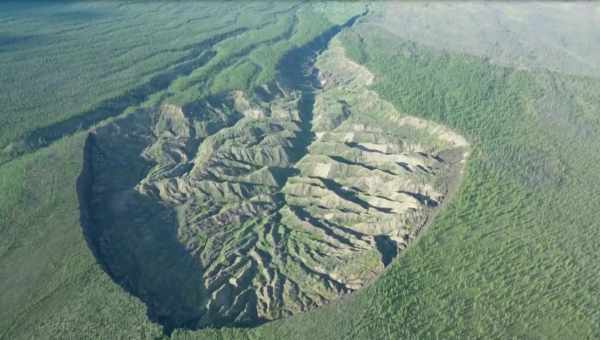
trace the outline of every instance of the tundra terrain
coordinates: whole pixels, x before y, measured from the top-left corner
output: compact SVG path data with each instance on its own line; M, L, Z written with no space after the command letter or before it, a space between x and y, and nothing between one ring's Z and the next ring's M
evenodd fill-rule
M600 338L599 226L597 216L600 161L600 83L597 66L599 6L593 3L361 2L43 2L24 1L0 3L0 339L217 339Z

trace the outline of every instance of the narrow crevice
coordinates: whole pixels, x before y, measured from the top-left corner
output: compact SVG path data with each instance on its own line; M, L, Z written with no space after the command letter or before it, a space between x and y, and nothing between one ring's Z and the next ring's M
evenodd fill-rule
M378 235L374 237L377 249L380 253L382 262L385 268L389 265L398 254L398 247L395 241L391 240L389 236L385 235Z

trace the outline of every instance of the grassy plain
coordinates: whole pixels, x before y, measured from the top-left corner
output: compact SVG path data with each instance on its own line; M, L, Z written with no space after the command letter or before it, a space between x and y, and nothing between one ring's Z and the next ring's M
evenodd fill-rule
M422 236L397 259L371 287L317 310L267 324L254 329L176 330L171 338L206 339L266 339L531 338L598 338L600 334L600 278L598 274L600 238L597 212L600 165L600 80L540 70L524 71L492 64L484 58L440 50L402 39L372 25L361 24L339 36L350 56L364 64L376 75L375 90L401 112L442 123L465 135L474 147L460 191ZM15 14L19 5L11 5L1 14L0 57L2 63L1 86L0 144L2 148L38 128L87 112L106 99L116 97L161 73L191 50L182 48L234 27L223 27L224 18L246 11L260 12L249 26L246 55L233 56L240 50L224 41L209 64L179 75L161 91L151 91L140 102L170 98L183 104L211 91L261 83L273 77L273 61L290 46L304 42L328 26L328 19L302 7L297 18L299 26L288 40L285 35L294 20L271 5L247 4L256 7L231 10L223 4L218 25L198 13L166 3L121 5L119 11L130 20L114 16L112 5L72 4L67 7L53 4L28 18ZM95 262L81 235L75 181L80 172L84 136L80 133L62 138L47 147L15 158L0 166L0 338L121 338L161 338L160 327L147 321L144 305L114 284ZM72 51L72 58L58 58L63 51ZM91 35L100 40L93 44L85 43ZM291 4L284 3L279 10L288 10ZM134 67L128 60L140 60ZM30 29L16 30L17 24Z

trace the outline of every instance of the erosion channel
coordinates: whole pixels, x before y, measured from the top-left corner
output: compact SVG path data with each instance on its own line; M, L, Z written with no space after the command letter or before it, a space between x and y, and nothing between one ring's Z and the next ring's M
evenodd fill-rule
M356 21L355 17L345 25L333 27L313 41L288 53L279 63L279 80L247 92L236 91L211 97L182 107L167 104L151 109L141 109L101 125L90 132L85 145L84 169L78 181L82 226L91 251L112 279L147 305L149 318L163 325L168 333L175 328L199 328L209 326L251 326L318 307L368 284L403 250L446 198L453 182L460 176L468 148L465 139L440 125L402 115L368 88L374 78L368 70L347 58L336 34Z

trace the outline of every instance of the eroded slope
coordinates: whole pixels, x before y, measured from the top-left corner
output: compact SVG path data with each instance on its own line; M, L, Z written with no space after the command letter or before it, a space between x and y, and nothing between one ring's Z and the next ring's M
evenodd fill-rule
M312 54L286 78L250 93L232 92L184 107L166 105L150 110L141 110L97 129L88 139L88 196L86 232L93 250L112 277L148 305L150 317L170 327L200 327L208 325L250 325L314 308L367 285L414 237L448 195L448 187L461 172L468 145L462 137L439 125L402 115L368 88L374 79L367 69L347 59L337 40L316 60Z

